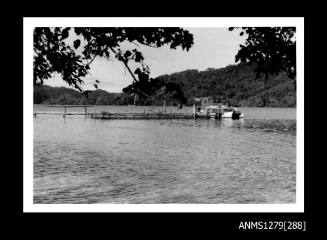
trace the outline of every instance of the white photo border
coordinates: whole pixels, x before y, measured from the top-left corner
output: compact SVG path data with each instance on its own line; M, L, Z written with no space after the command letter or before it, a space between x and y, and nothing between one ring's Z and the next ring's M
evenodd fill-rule
M78 17L70 18L44 18L24 17L23 22L23 123L23 210L25 212L247 212L251 213L264 212L304 212L304 17L245 17L222 18L216 17L179 17L175 18L169 17L130 17L82 18ZM33 204L33 31L35 27L160 27L212 27L264 27L289 26L296 27L296 53L297 73L296 130L296 203L292 204Z

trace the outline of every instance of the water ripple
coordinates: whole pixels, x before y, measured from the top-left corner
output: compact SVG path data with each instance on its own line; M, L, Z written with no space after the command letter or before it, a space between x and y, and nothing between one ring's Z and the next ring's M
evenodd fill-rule
M65 119L45 116L36 118L34 124L34 203L41 203L236 203L294 203L296 184L296 121L292 119L254 119L249 118L238 120L224 119L220 121L210 120L169 120L147 121L138 120L124 121L97 121L76 117Z

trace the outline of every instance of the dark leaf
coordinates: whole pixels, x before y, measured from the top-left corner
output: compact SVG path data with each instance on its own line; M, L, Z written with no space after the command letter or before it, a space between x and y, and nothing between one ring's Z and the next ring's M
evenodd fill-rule
M125 58L129 58L127 57L131 56L131 52L130 51L126 51L124 55Z
M81 43L79 39L78 39L74 41L74 48L76 49L80 46L80 42Z
M133 72L136 74L141 74L141 72L140 68L138 68Z
M69 35L69 32L70 28L65 28L62 32L61 40L62 40L66 39Z
M119 61L123 61L124 63L125 59L120 55L117 57Z
M80 35L82 31L82 28L78 27L75 27L74 30L77 35Z
M135 52L135 59L134 57L135 62L140 62L144 60L144 58L142 54L143 53L137 52Z

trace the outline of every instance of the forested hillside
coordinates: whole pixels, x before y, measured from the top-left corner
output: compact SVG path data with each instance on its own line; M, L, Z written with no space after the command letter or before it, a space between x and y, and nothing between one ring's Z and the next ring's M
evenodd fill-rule
M158 77L159 80L177 82L181 84L189 103L191 103L194 97L201 97L210 96L219 99L222 97L228 102L233 105L240 106L258 106L281 107L296 107L296 88L294 80L288 78L286 74L284 73L269 77L266 81L264 77L257 79L254 71L255 65L241 64L238 65L232 65L219 69L207 69L206 71L188 70L181 72Z
M124 105L128 104L127 99L128 101L128 95L124 93L108 93L107 91L101 90L90 91L87 96L73 89L62 87L52 87L44 85L45 86L34 86L34 104L58 104L81 105Z
M237 65L232 65L219 69L208 69L204 71L192 70L188 70L168 75L162 75L151 81L167 82L171 82L179 84L183 90L187 101L187 105L192 105L194 97L203 97L210 96L217 99L223 98L226 102L236 106L281 107L296 107L296 87L293 80L288 78L286 74L282 73L265 79L264 77L257 79L254 71L255 65L239 64ZM108 105L122 105L133 104L134 97L127 93L109 93L103 90L90 91L87 97L75 90L62 87L36 86L34 89L34 104L85 104ZM162 105L164 96L161 96L154 99L137 99L137 105ZM177 103L170 95L166 95L166 105L176 105Z

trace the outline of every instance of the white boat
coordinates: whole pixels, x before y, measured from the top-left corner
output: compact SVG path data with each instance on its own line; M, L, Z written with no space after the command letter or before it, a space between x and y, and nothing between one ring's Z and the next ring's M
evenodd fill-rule
M236 107L232 107L225 105L222 101L218 102L211 97L202 97L200 98L195 98L194 110L198 116L217 119L224 118L229 118L236 119L243 118L244 114L239 111Z
M205 115L209 117L214 119L227 118L237 119L245 117L244 116L244 114L234 107L229 107L225 105L220 105L216 106L213 105L206 107L206 109L198 112L199 115Z

